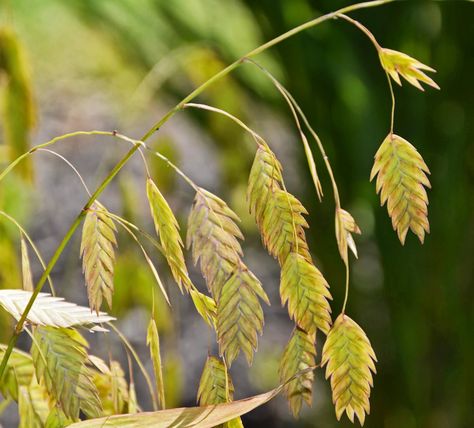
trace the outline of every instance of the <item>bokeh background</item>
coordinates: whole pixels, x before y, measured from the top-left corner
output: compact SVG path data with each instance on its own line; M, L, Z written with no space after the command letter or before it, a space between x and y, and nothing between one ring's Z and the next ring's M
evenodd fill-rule
M375 50L366 37L345 21L329 21L282 43L257 58L288 87L322 137L340 187L343 205L353 213L364 234L357 238L360 259L353 262L348 314L364 328L379 358L367 427L393 428L469 428L474 426L474 333L474 78L474 4L467 2L404 1L351 14L371 29L381 45L407 53L434 67L441 91L429 89L422 93L407 84L395 88L397 102L395 130L418 148L432 171L429 214L432 231L422 246L411 234L402 248L368 178L374 153L389 130L390 96ZM313 17L350 3L337 0L67 0L16 0L3 3L1 25L13 28L24 47L29 66L36 121L29 138L31 146L68 131L99 129L118 131L138 139L162 114L203 81L252 48ZM242 218L246 260L262 281L273 305L265 309L266 327L252 368L239 358L232 368L237 399L269 389L278 384L277 363L293 325L278 300L278 266L262 249L255 225L246 210L245 189L255 145L240 129L226 119L213 114L186 110L177 114L149 143L174 161L199 184L223 197ZM283 163L288 188L309 208L309 245L332 288L335 313L341 308L345 273L334 240L333 205L329 183L319 155L315 153L326 196L320 204L316 198L302 148L286 104L265 77L250 65L244 65L200 96L198 100L232 112L264 136ZM45 152L34 154L32 183L15 173L0 184L1 207L27 227L47 260L88 197L76 176L57 158ZM179 295L159 254L152 253L172 297L172 310L158 300L158 318L163 347L167 400L170 405L194 405L201 368L208 352L216 352L213 336L193 309L189 298ZM136 246L120 233L113 309L118 325L150 366L144 332L150 315L153 280ZM336 422L328 384L317 370L313 408L304 410L299 420L293 420L282 396L242 418L246 427L351 427L346 419ZM75 165L93 189L129 148L111 138L85 137L59 143L54 148ZM152 233L153 229L145 198L143 165L138 157L130 162L100 199L107 207ZM60 294L78 303L87 303L79 259L80 232L76 234L52 275ZM193 192L161 161L149 158L154 178L172 205L184 230ZM0 226L0 288L21 287L18 231L2 219ZM109 352L127 368L126 352L113 333L88 337L94 353L106 358ZM139 372L134 372L142 408L150 409L147 391ZM5 427L16 426L16 409L12 403L0 417ZM5 343L14 323L2 310L0 336ZM2 139L0 163L6 166L10 149ZM204 284L197 270L191 270L196 284L204 291ZM33 260L35 279L41 274L41 267ZM28 349L28 340L22 337L19 346Z

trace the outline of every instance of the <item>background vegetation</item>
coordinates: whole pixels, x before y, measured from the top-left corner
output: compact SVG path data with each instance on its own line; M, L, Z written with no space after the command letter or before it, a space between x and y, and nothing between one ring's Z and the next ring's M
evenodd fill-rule
M347 312L365 328L379 359L367 427L472 427L473 369L474 230L474 86L472 79L474 40L474 6L467 2L427 2L409 1L358 12L354 16L370 28L384 46L403 51L434 67L441 90L419 94L409 84L397 89L397 131L416 145L431 170L430 213L431 233L422 247L412 235L402 248L368 178L374 154L389 128L390 102L386 79L380 68L376 52L363 35L345 22L333 21L292 38L259 58L292 92L324 140L346 207L353 213L363 233L358 239L360 259L353 263L352 291ZM2 10L2 21L12 24L25 46L30 61L37 121L31 140L38 143L70 130L114 129L137 138L170 106L201 82L251 48L312 17L349 3L325 0L194 0L119 0L44 0L40 2L17 0ZM266 325L253 368L248 371L241 360L232 368L237 399L277 385L277 363L292 326L277 300L278 266L262 249L253 220L247 215L244 199L247 176L253 153L252 141L228 120L201 112L180 113L156 135L153 144L177 162L195 181L222 196L243 219L247 263L260 277L273 305L266 310ZM283 163L289 187L310 211L308 239L339 306L343 300L344 272L333 235L333 205L329 198L318 203L286 104L265 78L248 65L209 89L200 99L236 114L265 135ZM34 164L35 188L18 177L7 180L0 190L2 208L23 220L47 259L87 197L68 168L47 154L38 154ZM210 337L204 323L188 308L189 302L178 295L170 279L173 313L160 301L157 313L163 348L168 405L193 404ZM150 288L153 282L132 243L120 236L113 311L119 326L145 356L145 333L151 305ZM336 427L329 387L317 371L313 408L305 411L298 422L293 421L282 398L242 418L246 427L275 426ZM97 139L81 138L58 146L58 150L75 164L92 188L129 147ZM132 162L101 200L111 208L152 230L145 198L141 164ZM79 233L53 275L62 296L82 304L87 300L78 259ZM0 238L0 287L21 287L17 233L2 223ZM165 165L157 160L152 166L154 176L184 223L193 196ZM106 356L110 349L128 367L120 344L112 337L90 339L96 353ZM4 343L11 332L11 320L2 312L0 334ZM138 398L146 409L145 388L137 375ZM2 416L6 426L14 425L14 411L9 408ZM5 147L0 145L2 165L6 160ZM344 419L338 426L350 426Z

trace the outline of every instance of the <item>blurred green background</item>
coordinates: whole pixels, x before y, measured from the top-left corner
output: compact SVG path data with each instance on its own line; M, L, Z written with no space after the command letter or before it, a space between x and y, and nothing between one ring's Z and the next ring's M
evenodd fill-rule
M372 409L365 426L391 428L473 428L474 378L474 81L474 4L465 1L404 1L350 14L369 28L382 46L405 52L438 70L434 78L442 90L422 93L407 84L395 88L397 103L394 130L419 149L432 172L429 213L431 232L422 246L411 234L402 248L368 178L374 154L389 129L390 99L387 82L374 49L366 37L345 21L330 21L286 41L255 59L270 69L294 95L321 136L339 184L343 206L352 212L364 233L358 238L359 260L353 262L348 314L364 328L379 358L371 403ZM252 48L309 19L351 3L337 0L41 0L17 0L3 3L1 25L13 27L24 46L29 64L38 121L30 136L33 145L66 131L112 128L138 139L163 113L196 86ZM277 362L291 329L285 310L278 305L278 265L263 252L253 220L246 214L245 186L254 151L253 142L228 120L209 113L185 111L173 118L152 140L152 145L178 163L197 183L221 195L242 218L248 264L259 273L273 306L266 310L266 326L255 365L249 371L241 361L231 369L238 399L277 385ZM330 187L320 156L315 153L325 192L323 203L318 202L288 108L266 78L250 65L245 65L206 91L198 100L230 111L264 135L283 163L288 188L308 207L310 247L332 288L335 314L343 300L344 272L334 237L333 204ZM18 174L1 183L1 208L23 221L48 259L87 196L66 166L42 153L34 159L35 185L29 185ZM172 313L162 304L158 313L163 338L166 379L172 405L192 405L209 340L213 340L184 297L180 297L169 280L173 301ZM134 245L123 234L120 241L113 314L119 317L118 323L146 357L145 330L151 304L152 279ZM336 423L329 387L321 371L317 371L313 409L306 409L298 421L292 419L282 397L242 418L246 427L343 427L352 425L345 419ZM93 188L128 148L123 144L96 138L85 138L59 144L56 149L76 165ZM102 200L112 209L152 231L144 196L143 169L138 159L122 172ZM78 260L79 233L53 274L61 294L84 304L85 294ZM18 233L2 222L0 240L0 287L20 287ZM162 163L150 159L154 177L178 214L183 229L193 195ZM95 354L113 349L126 368L123 350L112 340L91 339ZM12 322L2 313L1 341L7 340ZM1 165L6 165L8 148L0 145ZM5 414L5 427L14 420L14 415ZM197 284L204 286L197 272L193 273Z

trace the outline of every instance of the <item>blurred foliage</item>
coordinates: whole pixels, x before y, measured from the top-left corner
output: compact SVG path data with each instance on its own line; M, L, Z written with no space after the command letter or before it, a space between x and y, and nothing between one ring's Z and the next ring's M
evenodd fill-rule
M285 84L306 112L313 126L321 135L339 183L343 205L351 211L363 231L358 241L359 260L352 264L353 276L348 313L363 326L380 360L366 426L390 428L471 428L474 424L472 413L473 384L474 266L474 121L474 89L471 76L474 63L474 5L468 2L409 1L354 13L375 35L382 46L402 51L435 68L441 91L427 90L424 95L408 85L395 88L397 100L396 131L419 149L432 172L429 214L432 231L422 247L412 235L401 248L384 208L380 209L374 187L368 180L374 154L389 129L390 95L375 50L364 36L345 22L333 21L296 36L257 59ZM44 103L58 103L59 108L74 109L67 101L100 95L122 130L141 133L151 125L161 111L231 61L261 43L317 15L350 3L346 0L172 0L76 0L16 1L11 3L11 21L32 62L34 86ZM264 76L247 64L202 95L203 101L229 110L258 129L289 146L296 159L297 179L291 180L292 190L310 211L310 245L331 284L336 308L342 302L344 273L334 237L333 210L328 179L321 173L326 196L319 205L287 107ZM227 120L207 113L188 113L196 127L205 132L219 162L220 181L213 184L239 214L245 213L245 185L253 150L252 142ZM121 240L118 258L114 314L121 315L135 305L150 308L150 290L154 283L138 251ZM346 420L336 424L328 387L318 372L314 409L305 412L300 421L282 418L271 404L243 419L246 426L286 426L319 427L351 426ZM2 226L0 241L1 286L20 286L15 240ZM182 404L182 367L174 351L164 355L167 401L171 406ZM186 162L186 155L175 149L170 124L155 138L171 160ZM257 387L270 384L280 351L268 350L272 362L251 372ZM138 217L136 189L126 183L122 187L127 218ZM178 192L164 164L153 163L151 168L166 192ZM159 329L170 336L171 350L175 346L168 308L157 310ZM94 124L67 122L68 127L100 127L100 116ZM252 225L245 216L243 224L249 231ZM8 213L19 214L21 204ZM296 160L282 158L284 165ZM280 135L281 126L288 132Z
M10 27L6 26L0 29L0 83L5 82L0 88L2 101L2 111L3 127L5 143L8 144L9 159L13 160L29 149L29 134L36 122L36 108L32 92L29 67L23 45ZM24 178L31 180L33 173L31 160L26 160L18 169Z

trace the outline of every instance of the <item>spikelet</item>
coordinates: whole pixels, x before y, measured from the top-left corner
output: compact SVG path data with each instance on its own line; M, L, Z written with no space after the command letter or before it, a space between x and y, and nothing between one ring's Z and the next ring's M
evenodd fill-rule
M173 276L182 293L183 291L183 285L185 290L189 292L192 286L186 266L182 249L183 243L179 231L179 225L172 211L167 202L151 178L148 178L146 187L148 200L156 231L159 236L163 251Z
M214 299L196 290L192 289L190 293L191 296L196 309L203 319L209 326L214 327L216 326L216 322L217 312L216 304Z
M261 230L264 243L270 254L277 258L282 266L290 252L296 251L307 260L311 262L311 258L306 240L304 229L309 226L302 214L308 214L306 210L296 197L284 190L278 189L273 192L271 198L268 199L266 206Z
M129 398L129 390L124 372L119 362L114 360L110 361L110 366L106 364L103 360L93 355L89 355L89 360L92 364L93 382L97 389L100 400L101 401L105 416L116 414L120 414L127 413Z
M308 225L303 216L307 211L295 197L284 189L281 165L267 145L260 145L257 151L253 165L250 173L247 194L250 212L255 218L260 230L263 242L269 253L279 260L280 265L283 265L289 253L297 247L299 253L309 260L311 259L306 241L304 230Z
M151 359L152 361L156 384L156 389L161 409L165 409L166 407L164 383L163 376L161 355L160 346L160 341L159 337L158 330L155 319L151 318L147 330L147 345L149 346Z
M236 223L239 219L223 200L203 189L198 189L188 220L187 246L192 248L192 256L195 264L200 263L202 273L217 305L216 312L217 335L221 355L225 355L229 367L242 349L250 365L257 343L257 336L263 329L263 313L258 297L268 303L268 299L260 283L253 273L247 268L242 260L242 251L239 241L243 236Z
M283 180L282 175L282 166L268 146L264 145L260 145L257 150L253 164L250 172L247 193L247 197L249 205L250 213L255 216L258 226L262 225L264 212L266 203L270 196L270 193L280 188L280 184Z
M429 233L428 210L428 198L424 186L430 188L431 186L427 176L430 172L423 159L416 149L406 140L396 134L389 134L385 139L375 155L375 160L370 177L371 181L377 174L376 189L381 198L381 206L387 202L388 213L392 220L393 229L397 231L400 240L403 245L409 228L417 235L422 244L424 241L425 233Z
M18 399L18 412L20 420L18 428L43 428L50 412L50 405L47 394L44 388L36 383L26 386L21 386L19 390Z
M350 213L340 208L336 208L336 219L335 223L336 231L336 236L338 247L341 257L346 264L348 263L348 247L350 248L356 258L358 257L356 245L353 238L352 233L360 234L361 231L354 219Z
M349 419L354 423L354 413L358 418L362 426L365 420L365 413L370 414L370 405L369 401L371 389L373 385L372 372L376 373L375 364L377 360L369 340L361 327L346 315L342 314L336 319L324 345L321 366L326 365L326 378L331 377L332 396L338 421L345 411Z
M287 258L285 263L282 268L281 272L280 291L282 305L288 304L288 310L291 317L300 327L309 333L315 333L318 328L327 335L331 326L331 310L328 299L332 299L328 284L318 269L299 254L292 252Z
M96 324L104 323L116 319L103 312L96 314L92 313L90 308L74 304L66 301L60 297L53 297L47 293L39 293L30 310L26 318L28 322L34 325L57 327L90 326L92 331L107 331ZM32 295L32 292L23 290L13 289L0 290L0 305L17 320L20 319Z
M226 357L229 367L242 350L250 366L253 359L253 351L257 349L258 339L258 334L262 334L264 322L264 316L258 297L269 304L268 298L265 293L259 280L242 264L232 275L224 285L220 298L217 302L217 339L220 346L220 353Z
M421 70L435 72L434 69L401 52L384 48L379 49L379 56L382 66L389 74L397 84L401 85L400 75L401 76L406 79L410 84L423 91L425 89L421 86L420 81L436 89L440 89L438 85L428 76Z
M315 345L315 334L308 334L297 326L293 331L291 336L284 350L279 369L280 382L283 384L298 373L306 369L315 365L316 350ZM289 404L291 411L296 418L299 414L304 400L311 407L312 401L312 393L314 377L313 370L300 375L286 384L284 388Z
M107 302L108 306L112 308L112 298L114 287L114 281L115 247L117 243L115 235L116 229L114 223L107 214L107 210L103 205L96 201L90 208L86 215L83 228L81 245L80 250L88 295L90 308L98 313L101 307L104 298Z
M55 398L60 404L66 416L77 420L80 411L84 412L88 417L98 417L103 413L97 390L92 380L92 373L86 365L88 344L78 332L72 329L45 327L38 327L34 333L35 340L32 346L31 353L37 377L39 383L43 382L49 395Z
M231 377L228 373L225 365L222 360L214 356L208 356L202 373L198 389L197 400L200 406L218 404L230 402L233 400L234 388ZM239 417L219 426L215 428L234 428L243 427L240 417Z
M242 251L239 241L243 236L236 223L240 218L232 211L222 199L203 189L198 190L188 220L187 247L192 249L192 256L194 264L200 263L201 271L214 298L218 300L223 285L241 261Z
M33 292L33 281L30 263L29 259L28 250L27 244L25 238L22 233L21 238L21 249L22 271L22 281L23 289L29 291Z
M16 401L18 401L18 394L20 386L26 386L30 385L34 374L34 369L33 362L30 355L24 352L14 348L7 364L6 369L0 383L0 391L4 398L11 398ZM7 346L3 344L0 344L0 359L3 358Z
M202 373L198 389L197 400L200 406L224 403L229 402L233 400L234 388L232 381L223 362L220 358L213 356L208 356L205 363Z
M310 333L315 332L318 328L325 333L329 331L331 323L331 310L327 299L331 299L327 282L313 263L306 240L305 231L308 225L303 215L308 213L296 197L286 191L283 180L281 165L267 145L262 144L258 148L249 178L248 189L248 199L250 212L254 215L264 244L270 254L278 259L282 270L281 275L280 293L282 304L288 303L289 314L301 328Z

